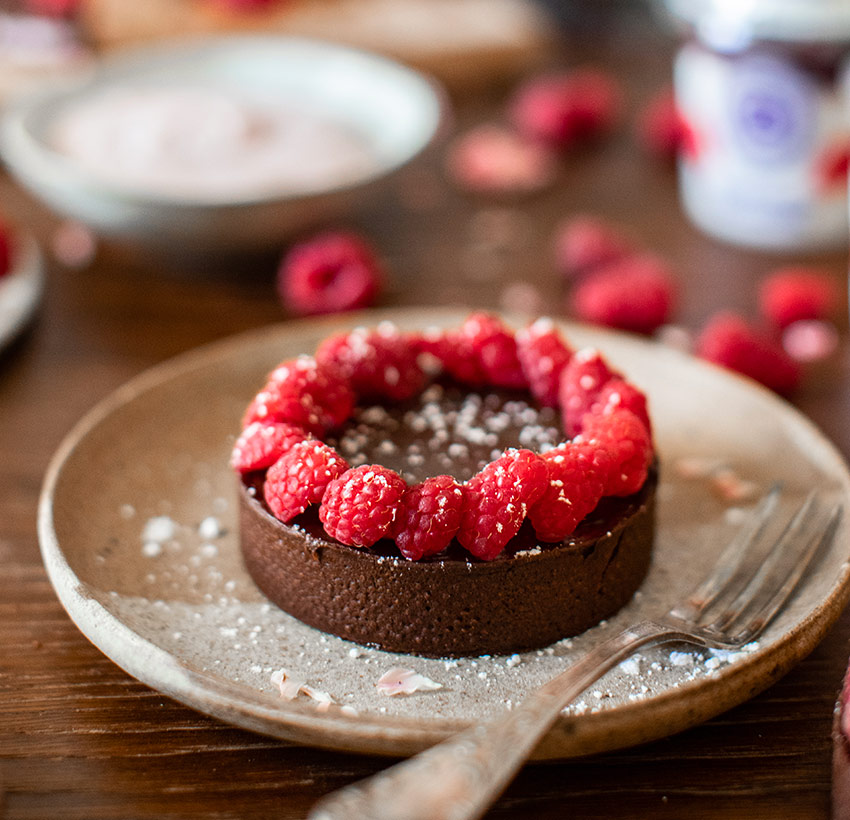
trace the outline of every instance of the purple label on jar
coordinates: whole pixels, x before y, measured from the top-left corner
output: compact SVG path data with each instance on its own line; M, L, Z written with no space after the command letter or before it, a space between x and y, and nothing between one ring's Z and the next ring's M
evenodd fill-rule
M806 76L787 63L769 57L759 56L735 61L731 82L728 115L732 138L739 149L750 161L760 164L773 164L794 162L808 155L815 135L817 107L817 88Z

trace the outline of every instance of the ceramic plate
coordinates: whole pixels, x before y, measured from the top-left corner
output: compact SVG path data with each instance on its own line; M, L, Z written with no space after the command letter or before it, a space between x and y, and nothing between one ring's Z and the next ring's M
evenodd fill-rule
M44 275L41 255L37 243L28 234L18 235L18 246L16 250L13 270L7 275L0 279L0 350L7 346L24 328L32 317L39 303L43 290Z
M268 603L243 569L237 540L236 483L227 461L244 407L277 361L312 350L325 335L342 327L391 319L405 328L459 324L464 313L435 309L389 312L276 326L219 343L163 364L128 383L90 413L64 441L47 474L38 518L43 557L58 596L83 633L116 663L143 682L196 709L242 727L293 741L347 750L389 754L411 754L468 724L510 707L597 642L630 622L665 611L706 573L750 502L723 500L709 476L686 474L685 466L723 463L756 491L783 480L788 506L815 485L832 498L848 500L850 477L840 455L795 409L756 385L652 342L579 326L563 325L573 346L595 345L649 395L662 469L657 540L651 572L633 601L612 619L575 638L521 655L443 660L397 655L360 647L306 627ZM622 663L568 708L538 749L536 758L562 758L632 745L681 730L742 702L777 679L816 645L848 599L848 524L844 523L796 600L757 643L738 653L701 652L679 645L646 650ZM385 671L398 666L413 669L443 686L397 698L379 694L374 684ZM284 701L271 676L279 668L331 698L330 707L303 695Z

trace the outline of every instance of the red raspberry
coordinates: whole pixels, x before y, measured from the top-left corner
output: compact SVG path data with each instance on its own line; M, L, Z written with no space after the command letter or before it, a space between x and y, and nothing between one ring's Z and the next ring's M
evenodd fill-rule
M539 539L548 542L560 542L572 533L576 527L596 506L602 497L612 461L605 450L574 442L566 442L540 456L548 466L549 484L543 495L529 510L529 518Z
M475 357L487 383L493 386L511 388L524 388L528 385L517 354L517 345L514 336L498 318L483 312L471 313L459 329L459 336L470 343Z
M69 18L77 13L82 0L27 0L26 5L27 11L35 15L60 18L64 17Z
M653 455L651 438L645 426L637 416L626 408L617 408L606 414L589 414L585 416L582 432L575 440L578 444L601 448L612 459L605 484L604 495L627 496L637 492L646 480Z
M407 490L402 501L402 507L393 530L395 541L401 553L410 560L417 560L438 553L448 545L459 529L464 496L462 486L451 476L442 475L429 478Z
M379 264L371 248L361 239L353 234L340 232L322 234L294 246L281 262L277 275L278 291L283 302L294 314L305 315L332 313L369 306L374 303L380 285L381 273Z
M557 268L565 278L580 277L609 264L621 260L633 252L632 244L617 227L604 220L588 215L580 215L569 218L556 229L555 240L555 259Z
M573 353L564 342L550 319L542 318L516 333L517 354L532 395L544 406L557 407L559 403L559 385L562 372Z
M302 428L287 423L265 422L257 421L247 426L235 443L231 457L231 466L240 473L245 473L266 468L270 466L295 444L309 438L309 434Z
M396 472L378 465L364 465L348 471L329 484L319 511L319 516L328 534L342 543L351 546L368 547L389 534L402 509L402 503L407 484Z
M597 137L611 128L619 112L620 102L620 90L614 78L608 73L588 68L533 79L520 86L509 107L509 115L521 134L559 148L567 148L578 142Z
M269 375L266 385L254 398L244 414L242 423L244 428L254 421L286 422L298 425L319 436L340 425L351 416L354 404L354 394L345 381L328 369L320 366L313 357L301 356L296 359L283 362Z
M654 256L643 254L620 260L602 268L579 284L573 295L573 306L577 315L584 321L649 335L668 320L675 298L673 277L665 264Z
M607 382L602 388L591 407L590 412L596 414L608 414L618 407L623 407L633 412L642 422L651 436L652 431L650 418L648 413L646 396L633 385L620 378L614 378Z
M467 482L464 487L464 505L457 539L470 553L483 560L493 560L517 533L530 507L545 492L548 482L548 471L542 459L531 451L510 449L504 455L489 464Z
M385 398L396 401L403 401L418 393L424 385L425 375L418 363L416 350L409 338L401 334L395 326L389 323L383 323L375 329L358 328L347 334L336 334L323 341L317 350L316 357L320 364L329 368L349 383L360 397Z
M474 128L459 138L450 148L447 159L447 171L458 186L469 191L486 194L521 194L539 191L554 183L558 171L552 154L539 143L530 141L508 129L493 124L486 124Z
M559 401L561 408L564 432L569 438L577 435L581 430L583 418L590 411L606 383L617 376L608 366L598 351L592 348L585 348L574 354L562 372L559 390Z
M654 95L637 117L636 137L650 154L666 161L674 161L680 153L689 152L691 147L690 131L676 104L674 93L672 87L665 87Z
M411 343L417 354L425 354L436 359L443 371L461 384L476 386L484 385L487 380L473 348L471 341L456 330L445 330L435 328L424 331L421 335L414 336Z
M838 189L842 189L847 185L848 173L850 166L850 145L842 141L827 148L820 157L816 158L816 183L820 191L827 195L834 193Z
M827 271L815 268L801 267L786 267L775 271L763 279L759 288L758 297L761 313L776 326L782 329L796 321L826 319L835 313L840 297L836 281Z
M329 483L349 469L349 465L334 449L319 441L309 440L295 444L287 451L268 469L264 486L264 497L272 513L283 522L287 522L305 510L309 505L321 502Z
M738 315L731 312L723 312L713 317L703 329L697 341L696 350L698 355L705 359L752 378L780 394L789 394L797 387L801 374L798 366L776 342Z

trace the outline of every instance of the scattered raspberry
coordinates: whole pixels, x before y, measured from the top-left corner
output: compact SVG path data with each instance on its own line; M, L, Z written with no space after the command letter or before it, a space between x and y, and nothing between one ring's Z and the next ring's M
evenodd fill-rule
M283 522L287 522L305 510L309 505L321 502L329 484L348 470L349 466L334 449L319 441L307 440L293 445L268 469L264 486L264 497L272 513Z
M268 468L295 444L309 438L309 434L302 428L295 425L285 423L256 421L248 425L236 441L231 456L231 467L242 473Z
M821 192L828 194L838 191L843 191L847 184L848 172L850 168L850 146L846 143L842 142L829 147L816 161L816 183Z
M832 323L814 320L808 321L796 321L785 328L782 334L782 346L791 358L799 362L816 362L827 358L835 352L839 344L839 334L836 328Z
M350 546L367 547L389 534L402 509L402 502L407 486L404 480L395 472L379 465L364 465L348 471L329 484L319 511L319 516L328 534L342 543Z
M564 342L550 319L542 318L516 333L517 354L532 395L544 406L557 407L559 403L559 385L562 372L572 355L572 351Z
M556 229L555 240L555 259L557 267L564 277L570 279L583 276L593 271L624 258L633 252L632 244L616 226L602 219L587 215L578 215L568 219Z
M596 137L611 129L619 112L620 102L620 89L611 74L596 69L581 69L565 73L535 78L520 86L510 105L509 114L518 131L527 137L561 149Z
M471 313L459 329L459 336L471 344L473 354L487 383L498 387L515 388L527 387L527 382L518 357L516 340L513 335L498 318L483 312Z
M650 435L652 431L650 419L648 413L646 396L633 385L620 378L612 378L602 388L591 407L590 413L607 415L617 408L625 408L633 412L645 426Z
M653 455L651 438L644 424L636 415L626 408L617 408L606 414L585 416L582 432L575 440L578 444L602 448L611 459L610 468L605 484L604 495L627 496L637 492L646 480Z
M554 157L546 148L498 125L486 124L474 128L462 136L450 147L447 159L447 171L458 186L471 192L487 194L521 194L537 192L551 186L555 181L557 168Z
M483 560L493 560L517 533L530 507L545 492L548 482L548 471L541 457L527 450L509 449L503 456L487 465L464 485L465 498L460 528L456 538L470 553Z
M608 366L598 351L591 348L585 348L574 354L562 372L559 390L559 403L561 407L564 432L570 438L581 432L583 417L591 410L605 384L617 375Z
M81 0L26 0L25 6L28 12L37 15L60 18L65 17L72 17L77 13L81 4Z
M675 294L673 277L665 264L654 256L643 254L624 259L604 267L579 284L573 295L573 306L577 315L585 321L644 334L650 334L666 322L672 310Z
M438 328L431 328L412 338L411 345L418 356L431 357L445 373L460 383L472 386L479 386L485 384L487 380L473 348L472 342L457 330L445 330Z
M827 271L809 267L786 267L775 271L763 279L760 285L758 296L760 311L767 319L779 328L784 328L796 321L826 319L835 313L841 297L835 280Z
M429 478L407 490L402 501L402 506L393 531L396 543L401 553L410 560L417 560L437 553L444 549L454 537L459 528L463 506L464 493L460 484L451 476L442 475Z
M673 162L682 151L690 150L690 137L689 130L676 104L673 88L666 87L654 95L637 117L636 136L648 153L660 159Z
M538 537L545 542L560 542L572 533L576 527L596 506L602 497L611 468L611 458L604 449L574 442L566 442L541 456L547 467L549 479L548 487L541 497L529 510L529 518Z
M778 344L738 315L730 312L723 312L715 316L704 328L697 341L697 354L703 358L754 379L780 394L789 394L797 387L801 374L797 365Z
M278 291L285 306L295 314L304 315L334 313L368 306L374 303L379 289L381 277L380 267L373 251L363 240L354 234L339 232L322 234L294 246L281 262L277 275Z
M243 417L243 428L255 421L284 422L299 425L310 432L320 435L340 425L351 416L354 403L354 395L345 380L321 365L313 357L301 356L296 359L283 362L269 375L266 385L254 398Z
M347 334L336 334L322 342L315 355L320 364L329 368L350 384L359 397L384 398L396 401L406 400L419 392L423 388L425 376L417 360L417 351L408 338L390 323L383 323L375 329L358 328Z

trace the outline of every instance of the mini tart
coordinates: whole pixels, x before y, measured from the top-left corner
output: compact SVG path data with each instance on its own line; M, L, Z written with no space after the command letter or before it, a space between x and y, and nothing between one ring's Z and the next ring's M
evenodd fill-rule
M583 631L616 612L630 599L648 572L654 537L657 475L644 396L604 364L598 351L571 352L547 325L536 324L519 340L494 317L474 313L459 330L435 339L403 335L396 329L356 330L324 341L315 357L281 363L247 409L232 461L239 474L241 548L249 575L270 600L304 623L343 638L390 651L437 657L512 653L541 647ZM421 519L401 518L409 489L440 473L454 476L460 525L440 531L436 509L449 509L452 499L441 497ZM416 361L423 351L442 362L442 376L425 389L427 378ZM428 549L412 553L399 533L402 526L432 542ZM324 442L288 444L294 423L305 437L317 436ZM567 445L557 420L559 413L575 441Z
M546 646L557 640L580 633L619 610L642 583L650 563L654 532L657 477L654 470L640 492L632 497L604 499L595 512L562 545L538 544L527 522L502 554L492 561L478 561L454 543L437 557L411 562L393 552L393 542L380 542L370 550L355 549L328 538L315 515L306 514L295 524L285 524L273 517L262 500L260 475L245 476L240 484L240 534L245 565L257 585L272 602L304 623L346 639L390 651L437 657L507 654Z

